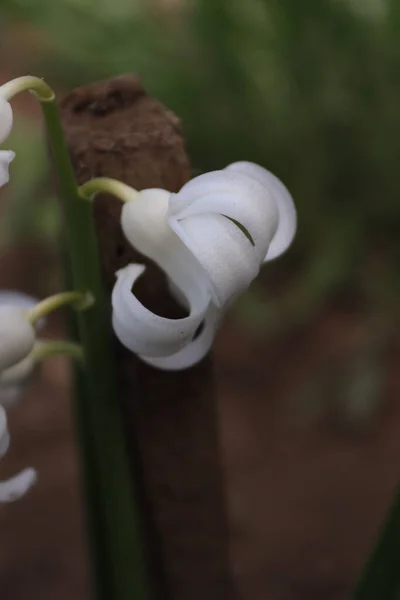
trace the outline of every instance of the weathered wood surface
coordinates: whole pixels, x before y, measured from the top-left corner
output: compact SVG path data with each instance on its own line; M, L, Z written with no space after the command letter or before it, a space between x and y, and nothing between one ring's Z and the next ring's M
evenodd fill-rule
M147 527L152 575L163 600L231 600L235 597L229 560L224 481L220 458L217 406L211 358L207 358L194 368L183 372L171 373L159 371L145 365L116 342L119 393L124 414L135 479L141 481L141 502L150 516ZM93 177L104 176L116 178L138 189L159 187L176 192L189 178L190 168L178 119L147 94L137 77L127 75L74 90L61 103L62 120L78 181L82 183ZM117 270L130 262L145 263L148 267L137 288L143 303L157 313L173 318L181 316L183 311L168 294L163 275L156 266L136 252L123 238L119 223L121 202L104 194L95 200L95 213L105 279L111 292Z

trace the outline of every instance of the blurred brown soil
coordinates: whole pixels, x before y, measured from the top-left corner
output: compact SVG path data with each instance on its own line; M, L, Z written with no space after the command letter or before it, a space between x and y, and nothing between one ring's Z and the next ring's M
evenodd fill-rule
M323 419L311 424L287 401L307 374L319 368L321 360L349 352L363 329L362 317L348 308L336 306L319 317L307 330L272 345L254 340L228 319L220 332L215 347L215 368L217 372L221 435L228 487L232 559L237 584L244 600L345 600L376 533L400 476L400 429L399 380L396 370L400 357L400 346L393 345L389 354L385 401L375 419L361 430L333 427L331 421ZM27 390L22 402L9 411L12 439L11 449L1 464L1 479L28 465L39 469L39 481L30 494L18 502L0 507L0 597L6 600L85 600L89 597L76 451L69 393L67 363L61 359L53 359L45 364L40 377ZM0 262L0 287L17 288L33 293L37 292L34 275L44 258L43 254L26 247L3 256ZM61 334L62 322L50 319L46 334L52 336Z

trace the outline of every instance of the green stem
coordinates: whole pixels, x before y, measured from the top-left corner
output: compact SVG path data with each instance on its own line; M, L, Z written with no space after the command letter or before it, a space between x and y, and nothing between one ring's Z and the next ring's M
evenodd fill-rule
M138 194L138 192L126 184L114 179L102 177L104 178L95 178L80 186L79 192L83 199L92 201L96 194L101 193L109 193L117 197L124 202L128 202L136 198Z
M55 98L53 90L40 78L32 76L23 76L12 80L4 84L0 88L0 94L7 100L9 100L17 94L24 91L29 91L36 95L38 100L41 102L53 102Z
M50 357L59 355L68 356L77 360L83 363L84 357L83 347L79 344L65 340L50 340L48 341L40 341L36 343L31 354L35 361L42 361Z
M63 292L47 298L39 303L29 310L29 321L34 324L49 313L59 308L69 304L73 305L76 310L83 310L89 307L94 301L92 294L73 291L74 292Z
M70 263L71 283L76 290L83 292L90 290L96 301L88 310L76 313L78 335L85 352L85 370L78 378L82 392L78 408L79 429L83 432L81 444L86 470L86 480L90 482L88 507L91 512L88 516L93 535L93 555L96 561L97 600L147 600L149 596L148 584L143 557L136 506L132 492L132 481L120 412L118 406L115 383L116 379L111 345L109 305L102 283L96 233L90 204L82 201L78 191L57 107L55 102L44 102L42 107L51 145L53 158L65 215L67 241Z

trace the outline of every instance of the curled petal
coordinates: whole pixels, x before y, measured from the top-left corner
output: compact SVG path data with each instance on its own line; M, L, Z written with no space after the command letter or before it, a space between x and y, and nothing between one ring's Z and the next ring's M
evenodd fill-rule
M201 215L186 218L184 222L171 222L171 226L192 251L203 266L204 270L208 277L207 288L217 306L221 307L234 297L244 291L259 272L259 263L253 248L237 225L222 215Z
M142 360L151 366L165 370L175 371L190 368L204 358L211 348L219 322L221 316L221 312L214 304L210 304L209 308L205 316L200 333L186 346L181 350L169 356L156 358L150 358L145 356L141 356Z
M224 170L204 174L185 184L178 194L171 194L168 211L168 224L197 259L207 275L210 292L216 305L221 306L243 291L257 275L263 258L276 231L278 220L278 213L275 201L269 191L260 183L248 175Z
M0 153L0 187L8 183L9 179L9 166L12 161L15 157L15 153L11 151L2 150Z
M297 226L297 218L296 211L292 197L289 191L279 179L268 170L254 163L243 161L230 164L226 170L245 174L252 177L258 181L268 189L274 198L278 207L279 217L278 227L264 259L266 261L272 260L284 253L293 241Z
M35 470L31 468L26 468L17 475L7 480L0 483L0 503L5 503L14 501L20 498L33 486L37 479L37 474Z
M11 105L0 93L0 143L2 143L6 140L10 133L12 129L13 123L13 113Z
M112 296L113 316L113 327L116 334L122 344L135 353L151 358L168 356L177 352L186 346L193 338L206 313L210 299L205 290L196 286L189 286L184 289L180 288L186 297L191 310L187 317L179 319L168 319L155 314L146 308L134 295L131 290L134 283L146 268L142 265L131 264L117 272L117 281L114 287Z
M0 372L7 368L14 366L25 358L32 351L35 341L35 330L28 320L26 309L17 307L4 306L0 306Z
M214 214L226 216L230 219L239 223L250 235L256 251L260 258L264 257L272 237L276 232L278 217L276 203L269 190L261 183L246 174L229 171L227 169L203 174L191 180L176 194L172 194L169 202L168 215L169 219L181 221L187 217L203 214Z

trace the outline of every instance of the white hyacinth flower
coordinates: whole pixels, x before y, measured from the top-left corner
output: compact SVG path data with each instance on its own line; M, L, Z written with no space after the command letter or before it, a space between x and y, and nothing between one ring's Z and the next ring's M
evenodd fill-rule
M296 227L296 214L292 198L283 184L269 172L253 163L238 162L222 170L204 174L190 181L176 194L161 190L144 190L124 205L121 218L122 229L129 242L140 252L153 260L168 276L170 287L178 301L188 309L188 316L182 319L167 319L153 313L142 305L135 296L132 287L144 270L144 265L129 265L117 273L117 280L113 292L113 324L116 335L123 344L149 364L167 370L187 368L196 363L209 351L218 325L224 311L236 297L246 289L257 275L263 262L274 258L283 253L292 241Z
M0 291L0 338L2 342L0 346L0 404L8 406L16 401L22 393L26 382L34 370L35 362L29 354L33 348L35 341L35 331L27 318L27 311L37 304L37 300L29 295L11 291Z
M13 112L10 104L0 93L0 144L4 142L8 137L12 129L13 123ZM6 184L9 180L9 165L15 156L14 152L7 150L0 150L0 187Z
M0 503L10 502L18 499L24 495L32 486L35 482L37 477L35 469L29 468L23 470L17 475L5 481L0 481ZM10 442L10 437L7 425L7 417L4 408L0 405L0 458L4 456L8 449Z
M132 264L117 272L117 281L112 294L113 312L113 327L120 341L131 350L153 364L157 364L159 358L170 357L179 352L189 344L205 316L210 303L210 297L202 279L200 266L168 225L166 218L170 193L164 190L155 189L142 191L134 201L126 203L123 208L122 225L125 235L139 251L155 261L168 275L171 282L185 299L185 305L189 307L189 315L182 319L169 319L156 315L142 305L131 291L133 284L144 271L144 266Z
M225 169L204 174L193 179L183 186L178 194L171 194L168 209L168 223L173 230L201 265L208 281L209 290L216 305L221 307L245 290L257 275L278 227L278 212L277 205L269 189L252 176Z

